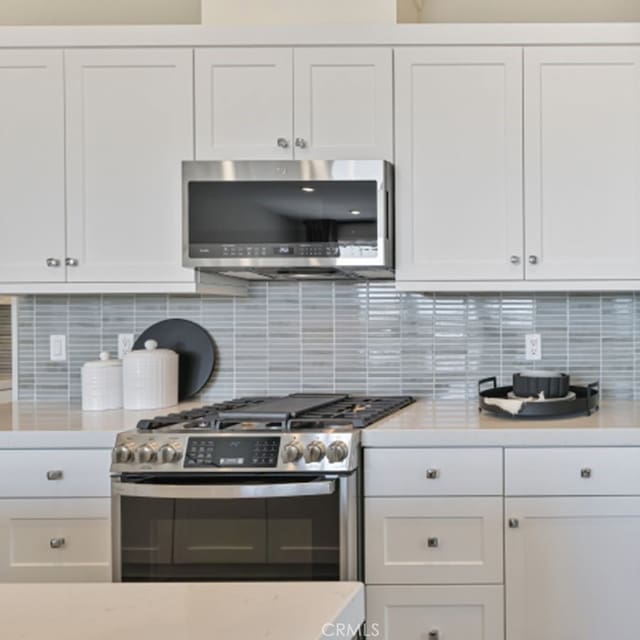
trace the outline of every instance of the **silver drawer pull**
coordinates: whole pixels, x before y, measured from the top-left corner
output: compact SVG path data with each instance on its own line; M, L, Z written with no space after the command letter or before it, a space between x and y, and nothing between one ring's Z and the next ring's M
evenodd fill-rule
M434 629L433 629L428 632L428 640L439 640L440 638L440 634L438 630Z
M439 541L438 537L429 537L427 540L427 547L430 548L438 548L439 546Z
M54 549L59 549L65 546L66 542L65 538L61 537L59 538L52 538L49 543L51 548Z
M53 481L62 479L64 474L62 470L49 470L51 471L47 471L46 476L48 480Z
M588 479L592 477L592 469L587 467L580 469L580 477L584 479Z
M436 479L439 477L440 473L438 469L427 469L426 472L426 478L429 479Z
M516 518L509 518L508 521L508 526L513 529L518 528L520 524L518 519Z

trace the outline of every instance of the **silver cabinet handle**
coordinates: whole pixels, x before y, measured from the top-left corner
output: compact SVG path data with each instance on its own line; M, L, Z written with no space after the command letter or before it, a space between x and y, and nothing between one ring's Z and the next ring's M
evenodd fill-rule
M587 467L580 469L580 477L584 479L588 479L592 477L592 469Z
M281 148L285 149L289 147L289 141L285 138L281 137L277 139L277 146Z
M60 266L60 260L56 258L47 258L46 261L46 266L49 267L55 268Z
M428 631L428 640L439 640L440 638L440 634L438 630L434 629Z
M54 538L50 539L50 548L55 549L59 549L65 546L66 542L65 538L62 537L58 538Z
M426 472L426 478L431 480L436 479L439 477L440 473L438 469L427 469Z
M48 480L53 481L62 479L64 474L62 470L49 470L51 471L47 471L46 476Z
M305 138L297 137L295 140L295 146L299 148L305 148L307 145Z
M528 262L532 265L534 265L538 264L538 256L534 255L530 255L528 258Z
M427 547L430 548L438 548L439 546L439 541L438 537L429 537L427 540Z
M78 266L79 262L77 259L68 257L67 259L66 257L65 264L68 266L74 267Z
M509 518L508 523L509 528L514 529L519 528L520 524L518 519L516 518Z
M516 255L512 255L510 258L510 260L511 264L516 265L520 264L520 257Z

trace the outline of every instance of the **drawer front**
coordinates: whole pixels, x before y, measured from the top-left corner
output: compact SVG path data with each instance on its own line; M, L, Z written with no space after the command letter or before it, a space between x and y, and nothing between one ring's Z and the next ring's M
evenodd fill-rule
M32 582L107 581L111 580L110 507L110 498L95 499L52 499L0 500L0 582Z
M368 584L453 584L502 583L503 572L503 498L365 498L365 579Z
M0 450L0 498L17 497L110 497L110 450L90 449L75 449L73 450Z
M370 637L375 637L379 640L504 640L503 607L503 588L499 586L478 586L474 587L456 586L431 587L427 586L366 586L366 630Z
M502 495L503 490L502 467L502 449L365 449L365 496L452 495Z
M575 448L507 449L505 453L505 474L506 494L516 496L539 495L640 495L640 448L635 447L627 448L618 447L600 448Z

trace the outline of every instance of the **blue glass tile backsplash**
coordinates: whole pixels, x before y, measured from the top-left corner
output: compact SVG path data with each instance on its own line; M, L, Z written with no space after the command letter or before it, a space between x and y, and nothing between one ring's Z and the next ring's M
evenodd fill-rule
M600 379L605 397L640 398L640 294L579 293L511 294L421 294L396 292L391 283L283 282L253 284L248 298L158 295L25 296L18 301L18 364L19 398L26 400L80 400L80 367L85 361L96 359L101 349L117 353L117 333L140 333L152 323L170 317L183 317L199 323L209 330L217 345L219 356L216 373L201 395L202 402L255 394L282 394L300 391L332 391L380 394L402 393L446 399L474 399L478 379L495 374L501 383L508 383L513 372L526 368L551 368L569 372L577 384ZM531 332L542 333L542 361L528 364L524 358L524 335ZM67 334L68 361L49 362L49 334Z

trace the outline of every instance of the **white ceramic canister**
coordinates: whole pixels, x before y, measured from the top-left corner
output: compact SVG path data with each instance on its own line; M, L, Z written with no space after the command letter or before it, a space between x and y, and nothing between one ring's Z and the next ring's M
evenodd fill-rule
M123 407L123 391L122 387L123 375L122 362L117 359L111 359L109 352L101 352L99 360L86 362L81 368L82 397L82 409L86 411L100 411L118 409Z
M123 386L124 408L129 410L156 409L172 406L178 404L178 366L179 358L177 353L169 349L159 349L156 340L146 340L145 349L131 351L125 355L123 362Z

